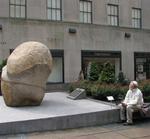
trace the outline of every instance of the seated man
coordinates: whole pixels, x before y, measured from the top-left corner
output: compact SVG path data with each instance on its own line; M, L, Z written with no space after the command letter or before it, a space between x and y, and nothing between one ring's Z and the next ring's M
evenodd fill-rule
M143 96L140 90L139 88L138 90L138 83L135 81L131 81L129 87L129 89L127 93L123 102L122 101L120 105L119 103L120 111L120 118L122 123L126 121L127 122L123 124L125 125L132 125L133 123L132 116L134 111L140 109L143 104Z

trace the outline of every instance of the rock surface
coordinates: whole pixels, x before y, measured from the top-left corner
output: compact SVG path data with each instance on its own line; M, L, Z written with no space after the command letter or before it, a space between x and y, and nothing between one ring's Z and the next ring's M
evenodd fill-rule
M2 75L2 79L1 84L2 92L4 99L5 102L7 106L25 106L40 105L43 99L47 80L52 68L52 58L49 49L44 45L38 42L25 42L17 47L12 53L9 57L7 61L7 65L3 68Z

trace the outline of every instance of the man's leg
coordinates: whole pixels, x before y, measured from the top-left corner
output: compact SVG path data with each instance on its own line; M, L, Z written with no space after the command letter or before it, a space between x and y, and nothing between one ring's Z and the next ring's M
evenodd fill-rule
M126 119L126 114L125 116L126 110L126 108L121 104L119 104L120 112L120 117L121 121L125 121Z
M132 125L133 122L133 118L132 120L133 116L133 113L134 109L132 105L128 105L126 109L127 123L131 123Z

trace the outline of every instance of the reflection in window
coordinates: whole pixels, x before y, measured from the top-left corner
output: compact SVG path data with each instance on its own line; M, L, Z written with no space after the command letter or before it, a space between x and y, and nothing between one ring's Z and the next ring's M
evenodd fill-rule
M92 2L90 1L84 1L80 0L80 22L85 23L92 23Z
M108 4L107 9L108 20L108 24L114 26L118 26L119 24L119 18L118 9L118 5L114 5Z
M10 17L17 18L25 18L26 16L26 0L10 0Z
M48 82L54 83L63 82L63 65L62 58L58 57L53 57L53 67L52 72L49 77L48 80Z
M141 9L136 8L132 8L132 27L135 28L141 28Z
M61 20L61 0L47 0L47 15L49 20L57 20L57 21Z

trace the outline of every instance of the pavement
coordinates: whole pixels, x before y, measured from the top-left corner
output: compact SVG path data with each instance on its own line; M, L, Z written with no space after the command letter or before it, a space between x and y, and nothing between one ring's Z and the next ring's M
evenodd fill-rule
M131 126L124 126L121 124L112 124L101 126L90 127L74 129L63 130L55 131L39 132L27 134L23 134L11 135L0 136L0 139L150 139L150 119L146 119L141 121L139 120L135 121L135 124Z

